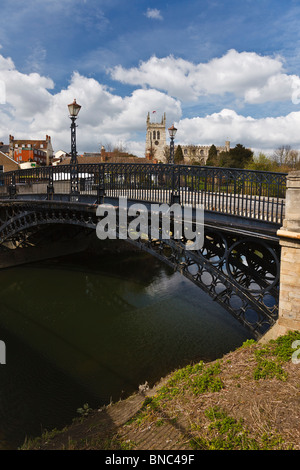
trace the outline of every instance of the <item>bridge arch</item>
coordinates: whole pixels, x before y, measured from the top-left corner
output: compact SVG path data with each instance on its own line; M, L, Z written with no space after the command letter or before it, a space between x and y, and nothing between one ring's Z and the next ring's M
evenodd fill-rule
M279 277L279 246L276 242L272 244L243 235L239 235L231 230L221 229L217 227L212 227L205 231L204 245L201 250L195 251L186 250L185 244L187 240L177 240L151 239L150 233L148 239L126 240L130 243L156 257L180 273L207 293L210 297L224 308L252 333L254 337L259 338L276 322L278 315ZM7 201L2 204L0 212L0 246L4 246L8 241L20 248L26 245L32 234L48 226L75 226L83 230L95 231L99 220L96 214L96 204L80 204L49 201Z

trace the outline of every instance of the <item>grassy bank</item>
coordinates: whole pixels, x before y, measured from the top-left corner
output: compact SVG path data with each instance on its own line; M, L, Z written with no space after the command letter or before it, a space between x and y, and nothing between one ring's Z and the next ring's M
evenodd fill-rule
M73 450L78 449L133 450L300 450L300 363L298 364L297 349L300 349L300 332L292 332L264 345L249 340L238 349L213 362L193 364L172 373L151 390L141 386L139 392L125 400L98 410L90 410L88 403L82 407L72 425L62 430L45 431L42 436L33 440L27 439L20 450L59 449Z

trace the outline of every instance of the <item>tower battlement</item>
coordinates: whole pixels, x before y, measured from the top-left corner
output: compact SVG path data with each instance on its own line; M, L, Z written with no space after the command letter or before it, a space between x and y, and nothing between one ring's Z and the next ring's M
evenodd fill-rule
M151 122L150 116L150 112L148 112L146 124L147 124L146 140L146 144L145 153L146 157L154 158L160 161L164 161L164 152L166 145L166 112L162 117L160 122ZM152 114L156 114L154 111Z

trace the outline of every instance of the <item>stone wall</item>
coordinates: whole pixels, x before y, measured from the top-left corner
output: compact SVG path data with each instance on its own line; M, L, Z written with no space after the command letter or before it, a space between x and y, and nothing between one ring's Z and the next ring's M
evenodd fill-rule
M281 250L280 279L279 317L276 323L265 336L263 341L276 338L281 335L285 334L290 330L295 330L300 331L300 171L290 172L287 178L287 189L286 198L285 217L282 228L277 232L280 239Z

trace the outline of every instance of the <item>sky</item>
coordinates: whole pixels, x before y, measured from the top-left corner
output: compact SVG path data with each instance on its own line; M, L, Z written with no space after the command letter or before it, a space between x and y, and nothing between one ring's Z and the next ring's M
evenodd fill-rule
M177 129L175 144L212 145L224 145L225 140L229 140L232 147L239 143L258 152L270 154L279 146L287 145L300 150L300 0L179 0L165 1L143 0L1 0L0 33L0 140L8 144L9 134L18 139L41 139L51 135L54 150L70 151L70 122L67 105L75 98L82 107L77 120L77 152L99 152L102 145L109 147L118 146L141 157L145 154L146 120L149 111L153 121L158 120L166 113L168 127L174 124Z

